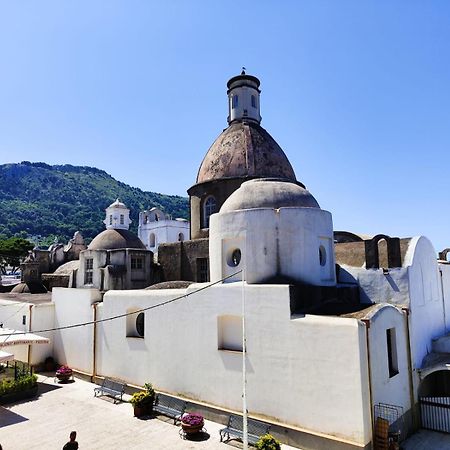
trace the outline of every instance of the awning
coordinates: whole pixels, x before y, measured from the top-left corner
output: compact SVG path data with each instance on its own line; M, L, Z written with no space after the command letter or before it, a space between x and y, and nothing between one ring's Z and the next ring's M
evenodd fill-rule
M11 345L34 344L45 344L50 342L49 339L35 334L6 328L0 328L0 347L13 346Z
M14 355L3 351L0 351L0 362L4 362L9 361L14 359Z

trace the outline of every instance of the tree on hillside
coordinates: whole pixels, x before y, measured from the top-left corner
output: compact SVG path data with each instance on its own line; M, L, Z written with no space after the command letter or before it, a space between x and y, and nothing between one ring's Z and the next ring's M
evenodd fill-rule
M15 273L20 265L20 261L27 256L28 252L33 249L34 245L26 239L20 238L8 238L10 239L0 240L0 271L2 274L6 274L6 269L9 265L12 269L12 272Z

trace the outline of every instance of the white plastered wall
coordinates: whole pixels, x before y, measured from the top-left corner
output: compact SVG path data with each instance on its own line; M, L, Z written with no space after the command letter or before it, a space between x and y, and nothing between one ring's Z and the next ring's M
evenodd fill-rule
M54 306L51 302L35 305L31 303L13 301L0 299L0 323L3 323L4 328L9 328L20 331L27 331L37 332L44 329L49 329L54 327ZM30 345L30 352L28 345L16 345L4 348L5 351L14 354L14 358L19 361L28 362L28 357L30 363L34 365L43 362L47 356L53 355L53 332L48 332L44 333L38 332L39 336L50 338L49 344L34 344ZM25 315L25 324L23 323Z
M310 316L291 318L288 286L254 285L245 287L247 339L248 403L250 413L268 417L315 432L328 434L360 444L369 443L371 432L365 326L356 319ZM232 283L212 287L176 302L145 312L145 338L126 338L126 318L98 324L97 368L100 375L116 377L129 383L141 385L149 381L158 389L239 411L242 405L242 353L218 349L218 316L241 316L242 300L242 283ZM129 308L138 309L157 304L196 289L200 285L194 285L186 290L134 291L110 291L105 294L103 303L98 309L99 317L109 317L123 313Z
M450 264L439 264L439 268L440 274L443 299L444 316L445 322L446 332L450 331Z
M276 276L282 276L301 282L315 285L330 286L335 285L335 264L333 242L332 219L329 212L314 208L289 207L276 210L269 208L260 208L213 214L210 219L210 260L211 280L216 281L245 268L245 279L249 284L265 282ZM229 258L228 252L232 251L233 247L241 249L242 258L239 266L231 267L227 262ZM321 266L319 258L319 249L322 244L326 252L325 264Z
M44 332L40 330L50 329L54 328L55 320L55 312L54 303L45 303L43 304L34 305L31 312L31 330L40 336L49 338L50 342L47 344L35 344L31 345L30 356L30 363L34 365L43 363L48 356L53 356L54 348L54 332Z
M424 237L413 238L413 241L410 245L411 250L411 263L408 268L409 282L410 306L410 327L413 369L421 368L423 359L432 350L432 340L444 334L445 330L444 310L436 253L430 241Z
M55 359L61 364L68 364L74 369L87 373L92 373L93 367L93 325L89 325L70 329L61 330L54 334L54 347ZM88 322L93 320L93 303L101 300L101 293L96 289L86 289L54 288L52 292L52 298L55 304L55 327L61 327Z
M138 236L145 245L148 250L157 251L158 246L163 243L173 243L179 241L179 234L183 233L183 240L190 240L190 227L189 222L174 220L161 220L159 221L155 221L140 225L138 231ZM150 236L153 232L155 236L155 246L150 246Z
M408 357L408 346L406 326L406 314L394 307L395 306L386 305L370 319L369 336L370 360L372 388L372 398L373 404L381 403L397 405L402 407L405 412L411 408L410 383ZM395 328L396 346L395 352L397 361L398 373L391 377L389 373L387 338L386 330Z
M29 331L30 311L32 304L23 302L17 302L5 300L0 300L0 323L4 323L2 327L20 331ZM16 360L26 362L28 361L28 345L16 345L9 347L4 347L3 350L13 354ZM23 316L25 316L25 324L23 324Z

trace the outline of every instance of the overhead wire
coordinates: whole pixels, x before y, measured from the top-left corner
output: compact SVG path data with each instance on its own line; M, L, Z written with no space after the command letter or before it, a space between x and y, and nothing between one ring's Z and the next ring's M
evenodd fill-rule
M238 271L210 284L201 287L192 292L178 296L160 303L126 313L120 314L106 318L95 320L74 324L53 328L23 332L16 331L13 333L3 334L2 336L22 335L29 333L43 333L56 331L76 328L114 320L154 309L188 297L211 287L237 275L243 271L241 270Z

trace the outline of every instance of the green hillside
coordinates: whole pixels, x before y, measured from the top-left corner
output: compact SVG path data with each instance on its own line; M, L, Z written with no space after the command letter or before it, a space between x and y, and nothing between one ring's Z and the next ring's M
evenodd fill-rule
M48 240L56 237L66 242L77 230L81 231L84 237L90 239L104 229L103 221L106 207L118 197L131 209L132 231L137 232L138 212L156 206L175 217L188 218L188 198L147 192L134 188L116 180L104 171L95 168L66 165L57 165L51 166L44 163L33 163L25 161L19 164L8 164L0 165L0 238L15 236L31 236L40 235Z

